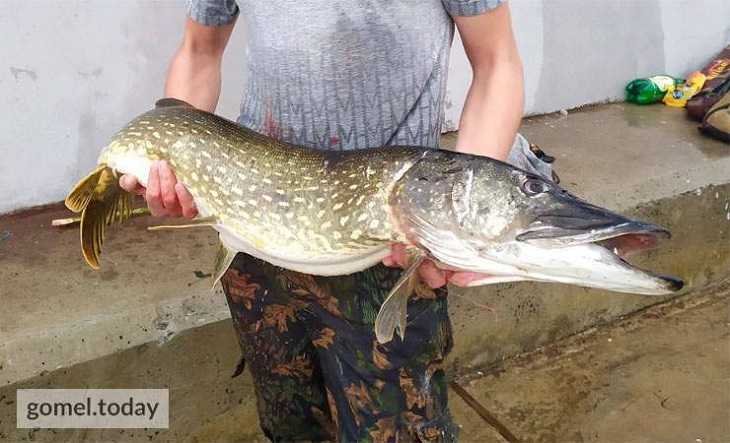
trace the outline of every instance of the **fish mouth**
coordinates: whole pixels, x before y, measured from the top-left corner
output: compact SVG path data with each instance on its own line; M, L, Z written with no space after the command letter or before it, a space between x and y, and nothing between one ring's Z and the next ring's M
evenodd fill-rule
M638 272L648 277L643 284L632 286L630 290L620 289L614 287L613 290L649 295L662 295L676 292L684 288L684 282L680 279L670 276L659 274L636 266L628 261L629 258L644 252L656 249L662 240L668 239L670 235L667 230L658 226L639 222L631 225L623 225L596 231L588 235L578 237L564 243L565 247L586 245L601 251L601 262L610 266L618 266L629 272L628 276Z
M617 261L621 262L627 266L641 271L652 276L659 282L661 287L668 293L680 291L684 286L683 280L670 276L662 275L643 269L637 267L627 261L628 258L643 252L655 249L661 240L666 239L670 237L669 232L662 228L660 231L650 232L626 233L596 241L592 243L605 249L613 255Z
M668 238L668 232L665 230L658 232L637 232L621 234L592 242L607 249L624 260L641 252L648 251L654 249L658 246L660 240L660 236L664 238Z
M652 241L656 243L659 238L666 239L671 238L671 234L667 229L654 224L631 220L619 216L618 220L587 225L584 219L575 224L573 219L562 219L560 225L545 223L542 219L532 228L517 235L515 239L545 247L562 247L616 240L616 246L622 246L630 248L633 239L634 246L646 245Z
M595 242L624 235L637 234L670 237L669 231L658 225L630 219L626 217L582 200L565 192L555 196L554 201L548 207L540 208L534 213L534 217L524 231L518 234L516 239L545 247L562 247Z
M546 212L538 216L528 229L517 235L516 240L547 248L559 248L589 244L599 246L607 251L614 261L622 265L648 274L654 278L660 293L669 293L678 291L684 287L683 281L674 277L661 275L636 267L626 260L639 253L655 249L661 241L672 237L667 229L655 224L630 219L579 200L580 205L571 205L561 211Z

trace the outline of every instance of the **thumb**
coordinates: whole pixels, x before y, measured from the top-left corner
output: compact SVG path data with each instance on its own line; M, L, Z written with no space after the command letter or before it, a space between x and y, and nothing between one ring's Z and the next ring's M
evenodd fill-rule
M480 273L472 272L454 272L448 279L449 283L459 287L468 287L472 286L476 282L487 279L489 275Z
M144 195L145 189L139 182L136 176L128 174L120 176L119 183L120 185L125 191L139 195Z

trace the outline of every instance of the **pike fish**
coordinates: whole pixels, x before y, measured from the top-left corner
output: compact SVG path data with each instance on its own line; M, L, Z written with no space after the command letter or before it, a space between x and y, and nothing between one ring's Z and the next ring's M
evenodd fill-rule
M218 280L237 252L244 252L291 271L327 276L355 273L377 264L390 253L391 243L410 244L412 263L390 293L376 318L375 333L381 343L391 340L396 329L402 338L405 332L407 299L414 287L417 265L426 258L434 260L439 267L479 274L471 286L523 280L564 283L630 293L660 295L680 290L683 281L640 269L623 260L628 255L653 246L670 232L661 227L625 217L575 197L550 180L486 157L418 147L387 147L349 151L312 150L272 139L176 99L167 98L158 101L155 108L135 118L112 138L100 155L97 168L77 184L64 201L70 210L81 213L81 249L86 262L97 270L106 227L132 216L132 196L118 185L119 174L133 174L146 186L151 161L166 160L192 195L200 215L192 224L210 226L217 231L222 245L213 279Z

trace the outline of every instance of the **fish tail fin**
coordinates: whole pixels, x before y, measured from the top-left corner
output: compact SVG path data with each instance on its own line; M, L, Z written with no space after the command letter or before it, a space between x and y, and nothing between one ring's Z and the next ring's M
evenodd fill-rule
M91 199L102 172L107 168L104 164L100 165L85 177L79 181L69 193L65 200L65 204L68 209L76 213L82 212L86 207Z
M99 269L99 259L106 226L124 221L132 215L132 195L122 189L119 185L117 176L112 168L102 164L78 183L65 199L66 207L75 212L81 212L81 227L80 232L82 255L92 269Z

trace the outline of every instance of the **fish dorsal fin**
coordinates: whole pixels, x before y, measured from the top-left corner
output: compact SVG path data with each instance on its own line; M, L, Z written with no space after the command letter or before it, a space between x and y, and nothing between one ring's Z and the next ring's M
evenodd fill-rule
M380 309L376 318L374 327L376 337L379 343L386 343L392 340L396 327L403 341L405 334L407 311L407 302L409 297L414 291L417 283L418 273L418 268L425 258L425 254L419 252L413 260L409 267L404 271L387 296Z
M195 107L185 101L178 99L169 97L167 98L163 98L158 100L155 104L155 108L176 107L184 107L193 108Z

